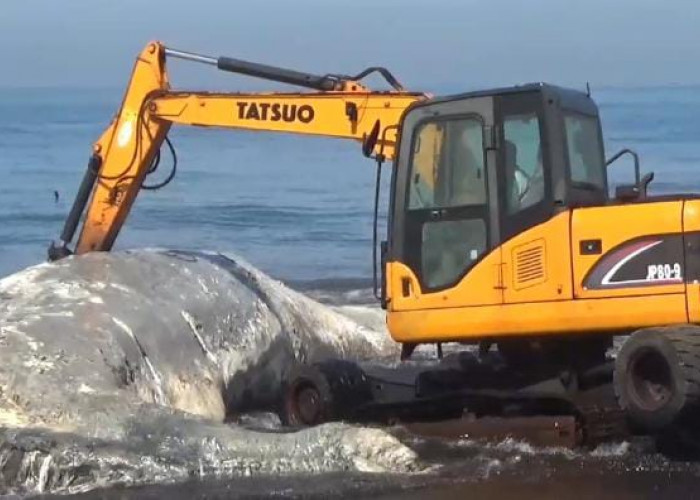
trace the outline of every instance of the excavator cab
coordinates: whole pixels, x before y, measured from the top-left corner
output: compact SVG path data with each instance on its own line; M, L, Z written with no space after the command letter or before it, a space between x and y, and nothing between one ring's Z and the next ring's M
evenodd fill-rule
M453 288L482 261L516 235L546 221L567 208L602 205L609 199L602 135L597 107L587 94L543 84L531 85L465 94L415 103L404 116L393 182L393 209L388 260L406 267L413 276L402 281L399 296L410 297L413 286L422 294L432 294ZM491 283L481 302L501 302L500 292Z

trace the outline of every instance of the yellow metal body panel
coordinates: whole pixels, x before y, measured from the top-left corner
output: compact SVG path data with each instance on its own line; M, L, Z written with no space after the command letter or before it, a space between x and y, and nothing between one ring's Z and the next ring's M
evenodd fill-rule
M683 323L687 321L684 294L665 294L604 299L586 299L458 308L429 309L409 311L391 311L388 315L388 327L393 339L399 342L427 342L472 341L505 336L529 336L596 333L622 331L629 329L650 326Z
M700 284L696 282L686 284L686 303L688 319L688 323L693 323L700 324Z
M422 293L418 279L410 268L402 263L394 262L387 264L387 282L390 293L389 316L394 311L445 309L455 310L466 307L503 303L503 285L500 271L501 263L501 252L499 248L489 253L474 267L467 274L455 287L442 291L430 293ZM408 292L405 296L404 289Z
M494 250L480 262L453 288L435 293L421 294L417 279L409 268L399 263L388 263L390 298L387 323L393 339L402 342L473 341L506 336L608 333L627 331L634 328L688 322L688 309L692 318L700 319L700 284L690 284L687 302L685 283L586 291L581 282L594 265L610 250L623 243L643 236L682 233L683 227L682 212L685 216L686 232L691 224L700 231L700 201L683 208L683 200L578 209L561 213L544 223L524 231ZM598 254L581 255L580 240L600 240L602 248ZM402 294L402 279L410 282L410 294L406 298Z
M384 125L394 125L398 123L404 110L419 98L418 94L396 93L366 93L333 91L324 93L264 94L172 93L154 99L150 104L154 118L177 124L323 136L361 141L370 132L377 121ZM388 128L379 138L377 149L389 159L393 158L396 140L396 128ZM353 106L357 111L357 120L351 121L347 115L348 106Z
M600 239L602 244L602 254L632 239L647 235L680 234L683 230L682 220L683 200L663 202L618 205L577 209L573 211L571 229L572 245L575 255L573 266L574 296L578 298L596 298L638 295L649 295L686 293L684 283L656 286L623 288L617 289L593 290L584 288L583 283L584 279L593 266L597 263L602 255L581 255L578 251L580 241Z
M399 311L444 308L454 308L514 302L561 300L572 297L571 270L571 255L569 247L569 212L564 212L545 223L529 229L513 238L500 247L493 250L474 266L456 286L443 291L422 294L418 279L410 268L399 262L388 263L386 268L391 311ZM531 248L542 248L542 267L545 278L534 282L517 284L517 258ZM409 294L404 297L403 292L407 287Z
M566 211L557 215L545 223L533 227L505 242L502 246L504 290L504 303L537 302L572 299L571 256L569 239L570 221L570 212Z
M691 280L686 279L686 300L689 322L694 323L700 323L700 283L696 277ZM686 233L700 232L700 200L686 200L683 209L683 228ZM687 243L685 249L687 253L692 250L696 251L700 249L691 249ZM688 272L688 263L686 259L686 275ZM696 257L691 253L690 258Z

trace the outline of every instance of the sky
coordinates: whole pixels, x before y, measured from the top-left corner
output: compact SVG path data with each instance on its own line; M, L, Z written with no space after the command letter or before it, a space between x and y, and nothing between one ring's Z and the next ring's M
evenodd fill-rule
M135 57L148 40L159 39L170 47L218 56L225 55L317 73L355 73L369 65L386 65L410 90L465 89L541 81L583 88L588 80L593 86L645 86L700 83L700 0L254 0L0 0L0 87L124 87ZM169 66L176 87L263 89L260 83L218 72L212 67L178 63Z

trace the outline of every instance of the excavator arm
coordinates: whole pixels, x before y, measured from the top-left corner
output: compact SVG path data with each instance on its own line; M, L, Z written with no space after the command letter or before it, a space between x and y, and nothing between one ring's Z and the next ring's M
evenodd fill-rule
M111 248L140 190L161 187L171 179L175 169L163 184L147 186L143 179L157 167L162 146L166 142L176 161L173 147L167 137L171 124L265 131L322 136L364 141L365 154L374 153L388 159L393 157L398 123L405 109L415 101L427 98L426 94L406 92L392 75L384 68L370 68L355 76L333 75L320 76L224 57L214 58L167 48L159 42L151 42L137 58L120 110L96 143L81 185L63 229L60 242L51 246L48 257L53 260L73 253L68 248L85 213L81 230L74 252L79 254L91 251L107 251ZM171 90L166 64L167 58L176 58L213 65L222 70L308 88L314 91L295 93L225 93L178 91ZM371 91L359 81L372 72L379 72L394 89L390 91Z

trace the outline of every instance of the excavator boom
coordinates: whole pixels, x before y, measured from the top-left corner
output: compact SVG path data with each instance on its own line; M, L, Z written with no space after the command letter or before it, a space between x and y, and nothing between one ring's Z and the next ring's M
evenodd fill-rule
M49 257L53 259L70 254L68 247L80 223L82 213L87 212L74 252L79 254L91 251L105 251L111 248L141 189L155 189L163 185L144 185L145 176L154 171L160 159L161 148L166 141L176 163L176 156L167 135L172 124L279 132L330 137L362 141L372 136L370 147L383 158L390 159L394 154L397 126L403 113L412 103L427 98L426 94L406 92L396 79L385 68L370 68L353 77L342 75L316 75L224 57L215 58L167 48L159 42L152 42L139 54L119 112L93 147L93 154L63 231L59 245L50 247ZM312 89L312 92L286 93L239 93L180 91L171 90L166 65L167 58L177 58L216 66L221 70ZM393 88L389 91L372 91L358 81L374 71L380 73Z

